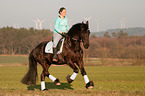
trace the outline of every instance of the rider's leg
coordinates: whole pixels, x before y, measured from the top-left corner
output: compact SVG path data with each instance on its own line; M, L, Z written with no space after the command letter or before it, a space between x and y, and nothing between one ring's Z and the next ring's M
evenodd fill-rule
M53 52L54 56L53 57L53 61L57 61L57 58L58 60L56 53L57 55L57 45L59 41L62 37L61 35L55 32L53 34Z
M58 60L57 53L57 48L53 47L53 52L54 56L53 57L53 61L57 61Z

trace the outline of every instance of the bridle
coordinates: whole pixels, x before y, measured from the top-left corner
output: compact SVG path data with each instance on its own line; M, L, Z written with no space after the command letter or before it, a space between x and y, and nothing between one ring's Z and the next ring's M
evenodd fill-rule
M54 29L57 33L64 37L68 37L77 42L83 42L81 38L81 40L79 39L74 38L67 35L68 36L64 36L64 35L59 33L56 29ZM87 33L89 30L90 29L87 29ZM81 29L81 31L82 31L82 30Z
M79 38L79 40L75 38L71 37L67 35L67 37L68 37L75 41L79 42L83 42L81 38L81 41ZM87 32L91 30L87 29ZM81 29L81 31L82 31L82 30Z
M78 39L68 36L68 37L77 42L82 42L82 40Z

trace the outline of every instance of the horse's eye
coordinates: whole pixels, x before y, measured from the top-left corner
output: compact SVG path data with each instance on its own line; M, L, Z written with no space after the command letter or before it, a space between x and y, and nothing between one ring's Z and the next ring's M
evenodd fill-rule
M81 28L81 30L84 30L84 28Z

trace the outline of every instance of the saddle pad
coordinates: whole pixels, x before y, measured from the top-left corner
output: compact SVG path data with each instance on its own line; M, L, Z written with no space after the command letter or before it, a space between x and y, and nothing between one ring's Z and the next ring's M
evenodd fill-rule
M47 43L45 49L45 53L52 53L53 55L53 42L51 41ZM58 54L60 54L62 52L64 41L65 38L64 38L60 41L62 41L60 49L57 53Z

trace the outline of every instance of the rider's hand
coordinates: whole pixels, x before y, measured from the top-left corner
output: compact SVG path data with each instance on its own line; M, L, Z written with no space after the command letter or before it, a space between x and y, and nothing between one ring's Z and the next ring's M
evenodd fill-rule
M61 31L58 33L62 34L64 32Z
M65 37L66 37L67 33L63 32L62 31L62 36Z

